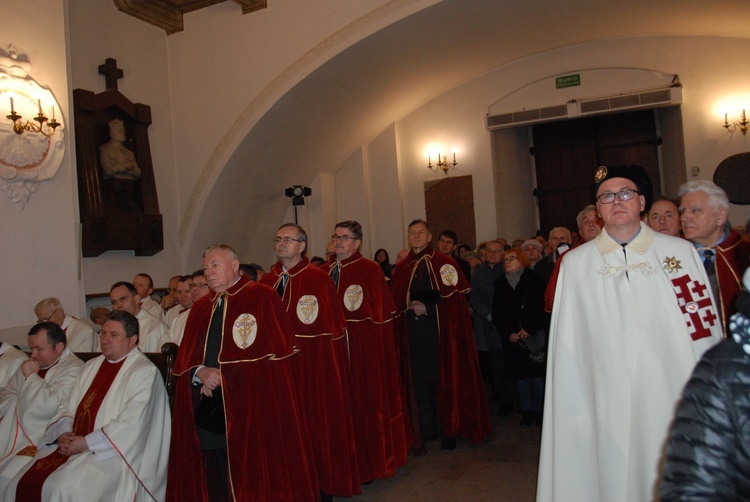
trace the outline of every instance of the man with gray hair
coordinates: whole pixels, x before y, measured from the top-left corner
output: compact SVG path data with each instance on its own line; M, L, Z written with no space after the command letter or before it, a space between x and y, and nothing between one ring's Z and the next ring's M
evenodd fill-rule
M98 351L98 340L96 339L93 327L86 323L66 313L59 299L52 297L41 300L34 308L34 312L37 317L37 323L46 322L53 322L61 327L67 338L67 348L74 352L93 352Z
M252 282L248 276L239 273L239 261L232 247L220 244L210 246L203 254L203 270L211 291L197 298L190 311L173 372L177 377L174 413L174 439L170 454L167 500L314 500L317 496L317 484L311 475L311 454L308 437L295 396L297 349L279 298L271 288Z
M739 233L732 229L727 219L729 208L729 201L725 191L709 180L694 180L682 185L679 190L681 221L684 237L692 242L703 260L721 319L724 332L727 333L727 324L730 316L736 312L735 302L742 288L741 279L744 272L750 265L750 242L744 241Z
M595 205L593 204L589 204L582 209L578 214L576 218L580 235L584 242L590 241L596 238L600 234L604 224Z
M553 252L549 255L549 259L553 264L558 260L560 253L557 248L563 244L567 244L569 248L572 244L572 236L569 229L561 226L562 227L556 227L551 230L549 234L548 242Z

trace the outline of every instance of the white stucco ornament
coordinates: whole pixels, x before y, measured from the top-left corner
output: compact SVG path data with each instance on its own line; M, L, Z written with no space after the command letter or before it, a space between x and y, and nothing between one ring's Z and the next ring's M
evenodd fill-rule
M29 74L32 66L27 59L18 56L11 44L7 53L0 50L0 188L17 207L22 210L41 182L54 177L62 162L64 154L64 141L65 127L60 107L51 91L39 85ZM53 118L60 124L50 137L42 133L25 130L19 133L14 130L12 120L6 117L13 112L21 116L20 123L38 125L34 118L41 113L48 118L48 124ZM49 134L53 131L44 124L41 129Z

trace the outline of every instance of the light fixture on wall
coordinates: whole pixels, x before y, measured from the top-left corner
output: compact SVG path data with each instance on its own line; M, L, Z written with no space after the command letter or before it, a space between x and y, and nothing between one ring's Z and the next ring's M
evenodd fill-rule
M741 119L738 121L730 123L728 120L728 115L729 114L725 113L725 120L723 126L728 132L734 132L739 127L740 131L745 135L746 135L748 128L748 121L746 117L745 109L743 109L741 115Z
M433 165L431 161L431 157L432 156L428 155L428 163L427 167L431 170L436 172L441 169L447 175L448 170L455 167L458 163L457 164L456 155L454 151L453 156L453 162L448 161L447 156L437 153L437 162Z
M55 134L56 130L61 124L55 120L55 107L52 105L52 120L50 120L43 114L41 99L37 99L38 113L33 119L37 124L27 120L24 124L22 120L23 117L16 112L14 102L14 97L10 96L10 114L5 117L13 122L12 128L15 133L20 135L26 132L42 134L47 137L51 137Z

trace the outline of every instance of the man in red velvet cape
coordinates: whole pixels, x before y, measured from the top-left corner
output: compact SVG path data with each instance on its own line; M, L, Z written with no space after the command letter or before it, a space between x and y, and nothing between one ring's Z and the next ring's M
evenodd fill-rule
M239 261L230 246L210 246L203 256L205 276L212 291L198 300L190 310L185 332L173 373L178 376L174 415L172 447L170 453L167 496L168 500L216 500L214 488L227 489L221 497L236 500L317 500L318 490L308 437L295 397L292 364L297 355L290 329L277 295L268 287L252 283L246 275L239 276ZM199 404L196 400L223 396L224 448L228 465L223 487L212 477L207 481L207 473L212 472L215 465L204 465L208 444L222 435L206 422L197 427L194 411ZM219 325L218 345L212 350L214 330L210 324Z
M332 495L349 496L361 493L351 411L351 385L347 355L347 343L344 317L333 283L325 272L312 264L305 255L307 236L302 228L294 224L283 224L278 231L275 240L276 253L279 260L261 280L262 284L273 286L281 296L283 306L292 325L300 353L297 359L298 380L297 393L309 429L322 500L330 500Z
M349 358L352 380L352 399L356 444L360 478L364 482L377 478L382 479L395 475L396 468L406 464L408 450L413 442L401 396L401 385L395 340L393 317L396 310L381 267L376 263L363 257L359 251L362 240L362 227L357 221L345 221L337 224L333 235L335 259L321 268L329 274L336 286L346 319L349 343Z
M713 182L706 180L692 180L679 187L681 224L685 238L692 242L702 259L709 278L709 282L714 295L715 304L720 315L725 336L729 334L728 327L729 318L737 311L735 303L742 289L742 275L750 265L750 243L742 240L740 233L731 229L727 222L729 207L729 200L725 191Z
M411 249L407 258L397 264L391 282L391 290L398 310L397 321L404 384L407 388L407 403L414 433L415 452L420 454L424 447L420 442L442 437L441 449L454 450L456 436L462 436L474 442L482 441L491 431L491 427L485 389L482 382L466 297L470 287L463 274L458 273L456 262L448 256L436 252L430 245L432 237L427 222L416 220L409 224L408 236Z

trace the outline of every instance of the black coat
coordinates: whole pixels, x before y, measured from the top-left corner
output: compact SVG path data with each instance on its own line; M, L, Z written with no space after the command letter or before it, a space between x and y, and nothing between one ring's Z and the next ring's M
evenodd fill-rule
M510 342L510 334L518 332L521 327L531 335L540 330L545 330L545 335L548 327L548 316L544 310L544 299L545 287L539 277L532 270L525 268L515 289L511 287L505 275L495 280L492 314L493 323L502 340L507 373L511 380L540 377L544 376L546 363L537 363L529 359L529 351L517 342Z
M662 501L719 501L750 500L750 356L730 337L705 353L696 367L688 384L671 430L660 493ZM746 332L742 343L750 347L750 339Z

